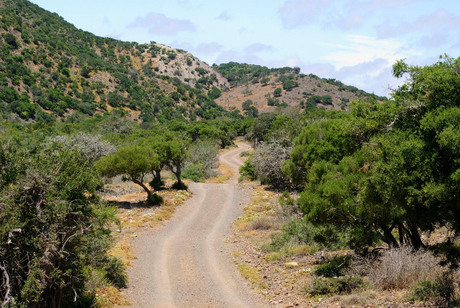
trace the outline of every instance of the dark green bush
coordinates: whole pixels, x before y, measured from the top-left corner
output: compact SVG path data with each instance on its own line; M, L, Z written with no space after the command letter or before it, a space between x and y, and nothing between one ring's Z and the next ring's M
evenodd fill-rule
M127 285L128 279L127 275L125 271L126 267L120 259L113 257L112 257L108 259L106 264L104 268L106 272L105 276L110 283L114 286L118 288L125 288Z
M444 273L442 276L435 280L422 280L418 281L416 285L412 289L409 294L407 298L408 300L423 301L433 301L437 307L458 307L455 298L455 289L452 275L448 273Z
M343 270L349 267L350 265L351 260L351 256L336 256L332 258L332 259L325 263L319 266L315 269L315 273L317 276L330 277L338 277L343 275Z
M367 287L367 283L362 277L348 276L344 276L336 278L315 278L311 284L305 287L305 292L312 296L321 295L347 294L349 294L358 289L362 289Z
M188 190L187 184L186 186L184 183L175 182L171 187L172 189L179 190Z
M163 203L163 197L155 193L153 194L147 198L147 203L151 205L159 205Z

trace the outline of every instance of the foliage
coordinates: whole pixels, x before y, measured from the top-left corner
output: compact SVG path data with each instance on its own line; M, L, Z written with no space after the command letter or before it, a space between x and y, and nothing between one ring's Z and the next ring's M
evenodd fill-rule
M437 307L454 307L459 303L455 299L455 287L453 281L452 274L446 273L435 280L422 280L418 281L416 285L412 289L406 300L427 301L433 301Z
M242 178L246 178L250 180L255 180L256 178L255 173L255 169L253 165L250 156L243 164L239 169L239 172Z
M79 154L58 147L46 148L37 154L19 158L20 152L14 152L19 164L23 163L27 165L27 169L15 174L14 184L3 188L0 199L0 238L0 269L3 278L0 287L0 292L4 305L26 303L37 306L56 307L74 305L74 297L78 300L82 298L85 282L84 267L101 268L102 270L110 243L110 231L107 227L108 223L114 219L114 212L99 201L94 192L101 184L97 175Z
M273 234L271 243L264 246L264 249L271 251L279 251L290 245L309 245L312 252L327 248L328 250L348 248L348 242L351 235L348 229L339 229L332 226L315 226L304 218L294 218L284 225L283 226L280 234Z
M164 202L163 197L155 193L151 194L153 195L148 196L147 203L150 205L160 205Z
M117 149L113 145L106 141L104 141L100 135L90 135L83 133L79 133L76 135L71 136L67 135L61 135L47 138L47 144L59 143L61 146L70 150L78 152L82 157L87 160L91 163L93 163L103 156L106 156L113 153Z
M349 294L358 289L363 289L367 287L367 283L363 279L362 277L348 276L342 276L337 278L315 278L310 286L306 286L305 292L310 294L311 296L322 295L345 294Z
M345 270L350 266L352 257L350 256L334 256L333 258L322 264L315 269L315 273L317 276L330 277L328 278L341 276L344 274L344 270Z
M147 193L147 201L151 198L153 193L144 183L144 179L147 173L149 173L153 171L159 163L159 158L155 153L147 148L138 146L130 146L132 147L120 148L117 152L110 156L103 157L98 161L96 162L95 166L102 176L113 177L119 175L123 175L122 180L126 181L130 181L142 187Z
M279 142L274 140L270 143L260 143L257 148L253 153L251 157L251 163L254 167L254 174L256 178L260 179L263 184L270 184L276 187L281 187L286 186L289 182L282 172L281 168L284 162L289 159L290 147L283 147Z
M291 159L282 168L293 182L304 189L299 200L300 209L312 223L320 225L333 225L339 228L346 226L353 229L350 245L360 248L375 244L380 240L391 246L406 244L418 248L425 246L420 237L420 231L431 231L439 225L448 225L455 231L460 231L460 225L455 217L460 214L457 195L460 165L458 140L460 133L458 128L460 104L456 90L460 87L460 81L457 76L460 65L460 59L443 58L440 62L423 68L404 65L399 61L395 67L395 75L409 74L408 82L393 93L393 100L381 103L374 102L354 102L348 114L332 112L326 113L327 117L310 121L295 141L295 146L291 153ZM398 238L393 234L397 230Z

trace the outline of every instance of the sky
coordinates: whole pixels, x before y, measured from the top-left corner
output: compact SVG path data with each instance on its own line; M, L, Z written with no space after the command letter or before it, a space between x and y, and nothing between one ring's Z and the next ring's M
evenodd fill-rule
M100 36L141 43L155 42L186 50L210 65L233 61L273 67L300 67L303 74L312 73L322 78L333 78L375 94L389 96L392 90L404 81L395 79L392 75L392 66L397 60L405 59L408 64L424 66L434 63L444 54L457 59L460 55L460 0L233 0L229 1L197 0L32 0L32 2L47 10L58 14L78 28Z

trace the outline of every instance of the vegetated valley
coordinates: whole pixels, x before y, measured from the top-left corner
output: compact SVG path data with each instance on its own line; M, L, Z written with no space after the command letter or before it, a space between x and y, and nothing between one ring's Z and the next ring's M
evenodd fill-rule
M218 163L219 151L233 147L235 138L245 139L254 149L241 154L246 163L240 168L240 186L250 190L253 196L233 228L236 267L271 306L416 306L451 307L459 305L460 203L460 60L443 55L438 62L421 68L398 61L393 68L394 76L407 79L404 85L394 90L390 99L370 94L336 80L301 73L298 68L268 68L252 64L229 63L210 66L187 52L153 42L146 44L123 42L81 31L57 16L25 0L0 0L0 302L2 307L109 307L128 304L119 292L128 286L126 268L133 257L129 240L138 231L156 227L171 218L176 208L190 198L188 187L192 181L222 183L232 178L230 167Z

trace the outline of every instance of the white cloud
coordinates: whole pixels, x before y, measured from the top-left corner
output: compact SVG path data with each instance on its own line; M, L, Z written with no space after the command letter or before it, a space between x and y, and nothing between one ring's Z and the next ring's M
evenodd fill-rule
M127 27L138 27L145 28L152 34L169 35L173 35L183 31L194 31L195 27L192 22L188 20L176 19L168 18L165 14L151 12L144 17L139 17L132 23Z
M404 43L401 42L396 39L386 39L380 40L374 37L355 35L348 35L344 37L345 43L341 44L334 44L326 43L325 45L335 48L336 50L324 56L322 59L330 62L338 69L347 66L354 66L366 62L371 62L377 59L384 59L389 63L393 64L396 60L404 58L410 55L416 54L418 53L405 47Z

